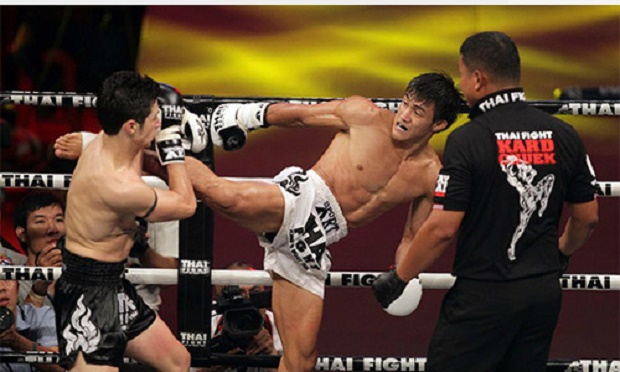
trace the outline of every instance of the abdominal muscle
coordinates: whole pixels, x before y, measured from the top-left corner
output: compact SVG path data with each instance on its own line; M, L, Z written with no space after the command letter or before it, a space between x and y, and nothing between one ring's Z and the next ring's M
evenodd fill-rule
M338 202L349 228L355 228L365 225L400 203L407 201L405 196L400 194L392 185L394 179L398 177L397 173L399 168L392 163L388 164L373 164L373 169L368 168L360 170L357 166L353 166L348 158L337 161L333 161L324 156L313 168L326 183Z

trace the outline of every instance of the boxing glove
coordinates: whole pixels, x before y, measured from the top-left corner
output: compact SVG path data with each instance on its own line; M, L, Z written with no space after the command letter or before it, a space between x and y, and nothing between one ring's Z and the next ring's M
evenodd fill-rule
M166 165L184 162L185 154L182 143L181 126L184 109L180 92L175 88L166 84L160 83L161 92L158 100L160 105L161 115L161 128L155 138L157 153L161 164Z
M247 138L247 132L262 128L268 127L265 118L266 110L270 103L253 103L251 104L227 104L219 105L213 113L211 119L210 132L213 143L229 151L237 150L243 147Z
M406 316L411 314L418 307L422 294L422 287L417 277L407 282L399 278L394 267L386 273L379 275L373 283L372 288L376 298L388 314L395 316Z
M195 154L202 152L207 147L208 141L208 135L205 121L199 116L193 113L186 108L184 108L181 125L182 143L185 150Z

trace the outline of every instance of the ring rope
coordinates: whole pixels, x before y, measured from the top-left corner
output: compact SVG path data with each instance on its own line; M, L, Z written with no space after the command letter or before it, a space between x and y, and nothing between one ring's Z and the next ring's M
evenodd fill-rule
M424 371L427 359L423 357L381 356L318 356L315 366L315 370L320 371ZM546 370L550 372L559 371L588 371L592 370L609 371L620 369L620 360L608 359L581 359L577 360L554 360L548 361ZM212 363L217 364L240 366L255 366L277 368L281 356L259 355L249 357L244 355L213 354ZM28 352L24 353L6 352L0 352L3 363L28 363L57 364L59 360L59 354L54 352ZM134 364L138 361L124 356L123 360L124 364Z
M559 278L562 288L568 290L620 291L620 275L610 274L569 274ZM248 271L238 270L211 270L212 280L212 285L257 285L272 286L272 280L267 271L259 270ZM1 265L0 280L42 280L51 281L59 278L63 269L59 267L39 267L8 265ZM125 278L135 284L177 285L177 269L126 268L125 273ZM373 282L382 272L329 272L325 284L329 287L371 287ZM423 273L419 275L420 284L426 289L447 289L451 287L456 279L453 275L445 273ZM191 263L185 264L182 259L181 275L194 275L191 268ZM199 274L208 274L208 270Z
M67 107L82 107L91 108L96 107L97 97L92 93L7 91L1 91L0 96L0 104L8 104L38 106ZM620 101L616 100L533 100L527 102L531 105L551 114L585 115L590 116L620 116ZM186 104L210 103L216 105L232 103L269 102L284 102L302 104L316 104L343 98L313 98L257 97L217 97L213 95L186 95L182 97ZM392 111L396 112L402 98L370 98L379 107L387 108ZM459 113L469 113L469 108L464 102L459 109Z
M35 173L7 172L0 172L0 188L22 188L31 189L44 188L60 190L67 190L71 182L72 174ZM598 184L598 195L605 197L620 197L620 181L600 181ZM167 184L159 178L154 176L143 176L142 179L149 185L153 187L167 188ZM255 178L233 177L222 177L228 180L235 181L251 181L270 182L271 178Z

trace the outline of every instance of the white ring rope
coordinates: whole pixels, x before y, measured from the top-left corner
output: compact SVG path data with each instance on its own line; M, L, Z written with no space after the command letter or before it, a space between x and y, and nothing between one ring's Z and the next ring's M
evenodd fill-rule
M426 357L384 356L318 356L315 365L315 371L424 371L427 359ZM567 371L620 371L620 360L614 359L580 359L578 360L551 360L547 362L547 370L558 370L555 368L563 368ZM30 351L25 353L7 352L0 352L3 361L10 363L28 363L57 364L59 360L59 354L54 352ZM260 356L253 356L266 360L271 359L277 362L278 356ZM137 364L133 358L123 357L124 364ZM253 363L244 363L245 366Z
M72 174L32 173L0 172L0 188L23 188L30 189L43 188L63 190L67 190L71 182ZM616 197L620 196L620 182L616 181L602 181L598 183L600 196L612 197ZM167 188L166 184L160 178L153 176L142 176L143 180L152 187ZM223 177L229 180L236 181L251 181L270 182L270 178Z
M8 104L38 106L65 107L81 107L92 108L96 107L97 96L93 93L59 92L14 91L0 91L0 105ZM572 100L529 100L528 104L550 114L586 115L591 116L620 116L620 101L613 99L591 100L576 99ZM186 104L202 104L213 108L218 105L230 103L281 102L300 104L317 104L343 98L330 97L332 98L272 97L228 97L209 95L184 95L183 99ZM370 98L377 106L396 112L401 102L402 98ZM459 109L459 113L468 113L470 110L464 102Z
M574 290L620 291L620 275L612 274L568 274L559 279L563 289ZM211 270L212 280L212 285L259 285L269 286L273 283L267 271L259 270L248 271L242 270ZM1 267L0 280L45 280L49 281L58 279L61 274L61 267L38 267L3 265ZM126 268L124 277L135 284L177 285L177 269L170 269ZM331 287L370 287L375 279L382 272L330 272L327 277L326 286ZM449 289L454 283L456 277L446 273L423 273L418 276L424 289ZM181 275L197 275L196 271L192 273L191 264L182 261ZM208 274L209 270L207 270L201 274Z

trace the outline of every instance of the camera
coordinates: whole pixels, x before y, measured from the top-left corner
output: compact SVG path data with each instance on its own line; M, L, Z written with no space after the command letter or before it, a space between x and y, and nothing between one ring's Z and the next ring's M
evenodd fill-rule
M15 318L13 312L8 308L4 306L0 306L0 333L1 333L7 330L12 326L15 321Z
M245 349L252 340L253 336L257 335L263 327L264 319L258 308L270 306L270 292L251 294L249 299L243 295L239 286L227 286L223 288L222 293L216 300L215 309L217 313L222 314L222 330L221 335L214 337L211 341L210 347L212 352L219 353L225 353L232 349L236 348Z

